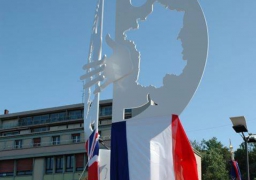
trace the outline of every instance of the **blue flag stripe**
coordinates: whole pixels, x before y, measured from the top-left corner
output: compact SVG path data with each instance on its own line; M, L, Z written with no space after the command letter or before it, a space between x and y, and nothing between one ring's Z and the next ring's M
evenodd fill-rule
M111 137L111 159L110 178L112 180L129 180L129 174L128 155L127 145L126 130L126 123L125 121L123 122L114 123L112 124Z

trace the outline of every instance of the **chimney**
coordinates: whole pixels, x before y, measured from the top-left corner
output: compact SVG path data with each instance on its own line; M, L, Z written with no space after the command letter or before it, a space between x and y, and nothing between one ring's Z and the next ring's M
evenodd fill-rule
M4 111L4 114L9 114L9 112L6 108Z

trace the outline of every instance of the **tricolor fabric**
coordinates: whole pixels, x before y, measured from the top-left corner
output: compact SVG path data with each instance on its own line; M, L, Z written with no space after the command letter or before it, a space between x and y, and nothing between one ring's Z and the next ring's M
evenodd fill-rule
M88 157L88 180L99 180L99 145L99 138L98 129L95 129L89 137L87 141L86 142L85 146Z
M110 179L113 180L198 180L197 167L195 157L189 141L177 115L173 115L172 117L155 117L144 119L129 119L125 121L112 124L111 141L111 168Z
M239 167L237 161L233 161L235 160L231 161L230 160L231 166L231 179L234 180L242 180L242 179Z

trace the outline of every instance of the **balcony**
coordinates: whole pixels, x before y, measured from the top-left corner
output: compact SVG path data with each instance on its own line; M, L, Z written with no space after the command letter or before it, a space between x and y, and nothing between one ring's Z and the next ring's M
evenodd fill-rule
M27 120L22 118L18 120L14 123L10 123L0 126L0 130L4 130L16 128L26 127L30 126L34 126L50 124L55 123L57 124L61 122L66 122L82 120L83 119L83 115L82 114L80 115L66 116L57 118L39 119L32 120L32 118Z
M79 115L66 116L60 117L47 118L41 119L34 119L30 121L19 120L19 126L26 126L35 125L46 124L58 122L67 121L72 121L80 119L83 119L83 115L81 114Z
M73 142L73 139L67 140L58 141L58 143L55 142L57 141L53 141L45 142L35 143L21 144L21 143L17 145L15 142L15 144L10 146L0 147L0 151L2 151L20 149L37 148L49 146L54 146L70 144L83 143L84 143L84 139L83 138L78 142Z
M36 143L29 143L27 144L23 143L19 148L14 144L10 146L0 146L0 153L1 155L0 160L8 159L12 159L26 157L37 157L46 156L54 154L56 155L66 153L78 153L83 152L85 151L84 146L85 141L84 138L80 138L79 142L74 142L74 140L72 139L59 141L58 145L52 141ZM106 145L110 147L110 136L104 136L100 138L103 139ZM100 148L105 148L102 146L100 146Z
M53 143L52 141L46 142L42 142L41 141L40 146L33 146L35 145L31 143L29 144L22 144L22 148L16 148L15 146L1 147L0 151L1 157L0 155L0 160L9 159L17 159L27 157L25 158L36 157L40 157L52 155L56 155L70 153L78 153L83 152L85 151L84 147L84 143L85 142L81 141L78 143L73 143L72 139L67 141L61 141L61 143L57 145L52 145Z

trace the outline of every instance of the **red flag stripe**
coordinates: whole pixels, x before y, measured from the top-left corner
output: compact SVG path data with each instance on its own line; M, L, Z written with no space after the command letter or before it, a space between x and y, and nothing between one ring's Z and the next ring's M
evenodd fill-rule
M173 114L172 119L172 125L173 151L173 159L175 176L175 180L198 180L198 176L197 167L195 156L193 150L184 130L178 116Z
M94 162L88 169L88 180L98 180L99 178L99 174L98 170L99 170L98 166L98 162Z

